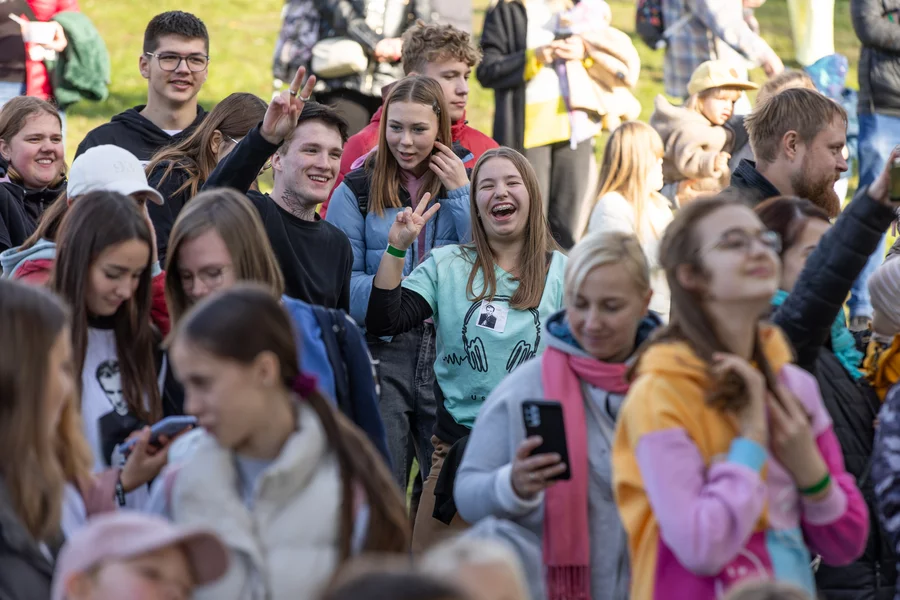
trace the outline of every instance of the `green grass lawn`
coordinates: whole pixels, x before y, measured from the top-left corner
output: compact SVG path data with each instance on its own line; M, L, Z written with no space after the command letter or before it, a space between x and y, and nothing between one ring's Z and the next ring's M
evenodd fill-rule
M189 10L203 19L209 30L211 38L209 78L200 95L201 102L208 110L219 100L236 91L252 92L267 100L271 92L271 55L280 24L280 11L284 0L194 0L188 4L171 0L144 2L133 0L82 0L81 7L93 20L106 41L112 61L112 81L109 100L102 103L82 103L70 108L66 155L73 158L75 148L88 131L125 109L144 102L146 98L146 84L137 69L144 27L151 17L166 10L181 9ZM785 0L770 0L756 12L765 37L788 65L792 64L794 55ZM653 97L662 91L662 52L651 51L635 37L635 44L640 52L643 64L640 82L635 92L644 107L642 119L649 118ZM835 15L835 48L849 57L851 66L848 82L855 88L859 45L850 23L849 0L837 0ZM493 114L492 92L481 88L473 76L468 117L471 125L490 135ZM634 0L611 0L615 26L631 34L634 22ZM475 0L474 31L479 32L488 0ZM764 81L764 73L757 71L750 75L758 82Z

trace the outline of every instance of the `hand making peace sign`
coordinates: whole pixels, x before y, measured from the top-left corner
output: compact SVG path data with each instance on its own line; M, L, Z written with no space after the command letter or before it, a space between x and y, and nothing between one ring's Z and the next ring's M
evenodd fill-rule
M306 74L306 67L300 67L297 71L288 91L283 92L274 98L267 108L260 131L263 138L273 145L281 144L295 127L305 104L309 99L316 82L316 77L312 74L303 85L303 80Z
M397 213L395 222L390 229L388 237L390 245L400 250L406 250L414 243L425 224L434 216L440 208L440 203L436 203L425 211L431 199L431 193L425 193L414 210L409 207Z

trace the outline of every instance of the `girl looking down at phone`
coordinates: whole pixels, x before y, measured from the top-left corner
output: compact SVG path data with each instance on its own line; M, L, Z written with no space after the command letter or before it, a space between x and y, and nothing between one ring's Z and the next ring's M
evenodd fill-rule
M488 150L477 162L472 174L471 226L475 243L438 248L403 280L407 253L431 220L442 210L438 203L425 210L430 198L426 196L415 210L408 208L397 214L388 236L388 245L374 279L366 322L373 335L398 335L413 328L426 319L434 318L437 353L433 366L438 385L437 419L432 440L434 452L416 519L413 541L413 551L423 550L464 525L452 504L452 476L461 458L462 447L488 394L512 371L541 352L547 344L546 321L562 304L562 275L566 259L550 235L534 170L521 154L504 147ZM440 497L436 494L439 475L445 477ZM441 473L449 456L447 476Z
M410 76L395 84L384 103L377 146L366 158L362 167L349 173L333 194L326 219L342 230L350 240L353 253L350 299L350 314L360 326L364 325L374 278L389 242L389 232L398 213L426 205L429 199L440 199L442 207L421 231L402 261L402 276L408 276L433 248L470 241L471 236L469 179L463 163L469 159L469 150L452 143L450 115L441 86L433 79L422 76ZM433 449L430 440L435 420L434 375L435 336L433 324L422 318L390 339L369 338L371 354L380 363L382 373L391 373L382 382L380 406L386 429L396 480L402 490L408 488L409 438L413 442L423 478L427 475Z
M135 449L137 455L146 458L144 473L138 480L120 480L119 504L140 509L149 494L143 484L153 478L166 463L165 448L148 449L150 432L143 429L166 416L181 413L180 403L165 384L168 372L167 362L159 347L161 336L151 324L151 259L153 241L144 211L133 201L115 192L91 192L81 198L68 209L57 237L57 250L50 285L72 308L71 330L74 370L77 376L84 433L93 450L95 472L122 465L116 447L141 429L141 439Z
M533 589L530 597L545 597L563 581L571 582L563 597L625 600L628 596L628 556L627 539L612 498L612 475L609 454L617 416L629 386L624 373L635 350L660 323L657 316L647 313L651 295L648 265L637 237L620 231L587 235L570 253L564 276L564 309L546 319L547 350L515 371L498 385L479 412L456 480L454 496L461 517L474 524L490 517L511 521L532 546L539 547L542 564L527 564L527 573L545 573L546 580L531 578ZM559 454L535 454L543 439L526 436L522 404L531 398L558 401L562 405L569 464L561 464Z
M632 563L631 598L678 598L715 599L742 580L764 578L793 583L815 596L814 576L810 566L814 553L829 565L849 564L863 552L869 532L868 510L852 476L846 472L840 446L814 376L792 364L793 350L781 330L761 320L779 286L782 267L779 257L781 242L741 200L719 196L695 201L680 210L662 238L660 256L672 296L670 321L640 353L633 371L634 378L620 414L612 451L615 497L629 540Z
M177 323L171 347L174 367L186 390L185 410L200 421L199 439L191 456L154 483L154 498L163 497L162 512L178 524L211 529L219 535L232 553L228 572L218 584L202 589L196 599L317 598L334 573L351 555L360 552L405 552L408 546L408 524L403 501L380 457L361 431L340 414L316 388L315 378L299 370L294 328L287 313L269 288L241 283L205 299Z

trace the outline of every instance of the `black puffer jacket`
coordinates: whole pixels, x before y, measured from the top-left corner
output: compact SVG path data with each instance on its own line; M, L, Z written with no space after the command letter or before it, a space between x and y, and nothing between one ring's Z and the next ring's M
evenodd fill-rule
M859 75L859 89L858 110L859 114L882 113L900 116L900 0L851 0L851 16L854 29L862 45L858 71Z
M21 245L37 228L37 224L45 209L57 199L66 189L65 179L56 187L39 190L27 190L19 184L7 180L0 182L0 251Z
M847 471L857 478L870 513L870 534L864 554L852 564L842 567L821 565L816 575L817 584L822 595L829 600L893 599L896 574L894 554L878 521L872 480L867 473L874 442L874 423L880 404L873 390L863 381L853 380L830 349L830 329L852 285L894 217L891 209L874 201L862 190L825 235L809 258L791 294L772 316L772 320L784 330L797 352L797 364L816 376L825 405L832 419L835 433L841 445Z

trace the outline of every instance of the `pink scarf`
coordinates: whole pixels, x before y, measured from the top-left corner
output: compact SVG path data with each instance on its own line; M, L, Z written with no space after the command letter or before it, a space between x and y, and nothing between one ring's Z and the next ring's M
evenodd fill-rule
M627 393L629 385L625 378L627 364L604 363L595 359L573 356L549 347L542 356L542 380L545 398L562 402L571 480L558 482L545 491L543 534L543 558L548 596L549 600L591 600L590 579L590 538L588 516L588 496L589 472L587 434L585 409L581 381L612 393L621 394Z

